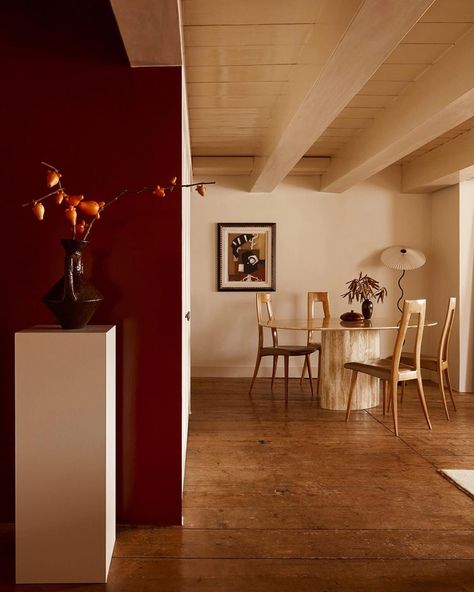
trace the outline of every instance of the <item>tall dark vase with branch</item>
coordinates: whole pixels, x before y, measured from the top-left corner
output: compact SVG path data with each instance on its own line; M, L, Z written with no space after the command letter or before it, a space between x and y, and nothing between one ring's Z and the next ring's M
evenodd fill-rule
M379 282L366 274L364 276L361 271L358 278L355 278L346 283L348 287L347 292L341 295L344 298L348 298L349 304L352 304L354 300L361 303L361 307L362 313L365 319L371 319L373 312L373 300L383 303L384 298L388 293L385 287L380 286Z
M21 205L24 207L30 207L38 220L43 221L45 214L44 201L53 199L57 205L63 208L66 220L70 228L71 238L61 240L65 252L64 274L44 296L43 301L56 317L63 329L80 329L85 327L103 300L103 296L89 281L84 273L83 262L83 251L87 247L90 234L94 226L106 209L126 196L138 196L145 193L162 199L177 188L193 187L204 198L207 185L216 183L212 181L185 184L177 184L177 177L173 177L166 186L148 186L138 189L123 189L109 201L86 200L83 195L69 193L63 185L61 172L52 165L42 162L47 169L46 184L50 190L46 195Z

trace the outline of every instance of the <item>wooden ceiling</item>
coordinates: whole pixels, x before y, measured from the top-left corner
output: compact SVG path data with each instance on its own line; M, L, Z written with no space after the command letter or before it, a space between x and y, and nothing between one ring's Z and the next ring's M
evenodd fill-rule
M404 191L432 191L474 174L474 0L270 0L150 0L111 0L132 65L153 65L179 62L178 56L184 55L194 173L249 174L249 190L269 192L289 173L315 175L315 188L339 193L392 164L401 165ZM174 54L174 61L163 59L164 54ZM179 24L181 20L181 46L179 42Z

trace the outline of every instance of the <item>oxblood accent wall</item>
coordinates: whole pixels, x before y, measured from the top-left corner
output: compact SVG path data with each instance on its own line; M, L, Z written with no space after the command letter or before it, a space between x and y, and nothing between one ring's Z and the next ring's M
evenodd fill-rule
M0 45L1 54L5 57L2 67L2 197L0 201L2 282L0 294L0 521L14 520L14 332L36 324L52 324L54 319L41 302L41 296L62 274L62 250L58 240L67 233L61 212L48 207L45 219L41 224L20 204L45 193L42 159L61 168L67 191L107 200L123 188L166 182L170 176L181 174L181 68L130 69L108 2L100 1L52 1L12 3L0 9L4 30ZM107 210L94 229L86 263L92 273L92 280L106 298L93 320L97 324L116 323L118 332L118 521L137 524L181 524L181 198L178 191L163 200L149 195L127 198ZM87 389L87 371L82 384Z

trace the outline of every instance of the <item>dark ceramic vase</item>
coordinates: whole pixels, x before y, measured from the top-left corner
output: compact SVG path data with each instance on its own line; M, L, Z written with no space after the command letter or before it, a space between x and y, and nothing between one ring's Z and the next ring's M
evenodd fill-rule
M44 295L43 301L49 309L53 312L63 329L79 329L85 327L104 298L100 293L84 276L82 257L83 250L89 242L64 238L61 242L65 250L64 276Z
M372 317L373 311L373 303L369 299L365 299L362 303L362 313L365 319L369 319Z

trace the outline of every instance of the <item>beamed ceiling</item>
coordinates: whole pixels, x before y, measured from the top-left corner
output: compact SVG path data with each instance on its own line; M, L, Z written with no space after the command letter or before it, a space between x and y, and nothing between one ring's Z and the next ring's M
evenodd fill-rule
M289 174L314 175L314 189L339 193L393 164L401 165L404 192L429 192L474 176L474 0L181 0L111 0L132 67L184 64L194 174L237 174L249 176L249 191L270 192Z

